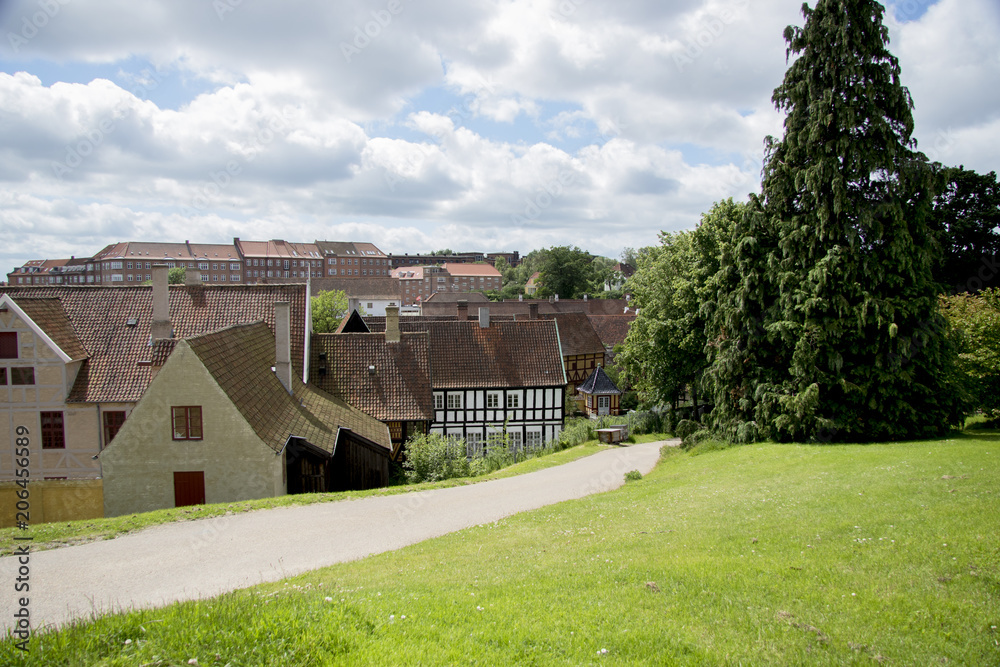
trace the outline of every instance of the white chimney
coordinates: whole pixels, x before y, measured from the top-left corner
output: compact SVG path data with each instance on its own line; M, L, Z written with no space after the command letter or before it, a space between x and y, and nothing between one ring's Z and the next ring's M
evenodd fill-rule
M479 312L479 320L480 328L490 328L490 312L488 307L480 307Z
M150 333L152 342L158 339L171 338L172 329L169 312L168 269L167 264L153 264L152 269L153 313Z
M185 286L201 286L202 284L200 269L189 267L185 269Z
M399 322L399 306L386 306L385 310L386 314L386 320L385 339L386 343L399 343L401 338Z
M293 394L292 383L291 354L290 345L290 302L276 302L275 307L275 355L276 359L275 370L277 376L289 394Z

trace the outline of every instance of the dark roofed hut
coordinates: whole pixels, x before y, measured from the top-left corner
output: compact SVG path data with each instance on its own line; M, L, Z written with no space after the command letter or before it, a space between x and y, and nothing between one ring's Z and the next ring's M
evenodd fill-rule
M620 397L622 392L599 365L591 374L583 384L577 387L578 393L584 396L585 412L590 417L597 417L607 415L618 415L620 411Z

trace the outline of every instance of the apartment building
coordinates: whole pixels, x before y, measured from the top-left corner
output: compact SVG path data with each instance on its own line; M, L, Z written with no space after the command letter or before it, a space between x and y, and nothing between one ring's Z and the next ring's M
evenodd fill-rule
M266 241L244 241L236 237L234 241L234 245L243 261L246 284L272 283L304 283L310 278L323 277L323 256L318 246L313 243L295 243L277 239Z
M217 284L243 283L243 262L234 244L199 244L186 241L182 243L128 242L109 245L87 260L84 272L85 284L116 285L140 284L152 280L152 264L165 264L170 268L180 267L200 270L202 283Z
M325 277L352 278L386 277L390 275L390 264L388 256L372 243L316 241L315 243L323 257Z
M415 305L425 300L434 293L447 292L485 292L499 290L502 285L502 275L490 264L481 264L446 263L439 266L424 266L402 267L393 270L391 275L399 279L402 298L405 305Z

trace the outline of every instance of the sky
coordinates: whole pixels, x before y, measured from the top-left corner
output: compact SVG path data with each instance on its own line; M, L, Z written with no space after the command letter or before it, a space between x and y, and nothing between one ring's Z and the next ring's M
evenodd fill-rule
M131 241L230 243L233 238L373 242L385 252L529 250L571 244L605 257L658 242L658 232L692 229L717 200L758 192L764 137L782 135L782 119L770 97L787 69L784 27L803 24L800 0L488 0L282 0L0 0L0 268L3 274L29 260L93 255L110 242ZM997 171L1000 137L1000 3L995 0L897 0L888 2L885 23L914 103L915 139L930 159L983 172Z

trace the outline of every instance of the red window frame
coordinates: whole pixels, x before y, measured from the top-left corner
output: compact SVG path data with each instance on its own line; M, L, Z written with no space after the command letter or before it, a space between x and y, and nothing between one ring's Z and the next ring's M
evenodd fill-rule
M126 418L126 413L123 411L103 411L104 445L106 446L111 442L124 423Z
M172 440L202 440L203 436L202 427L202 411L201 406L171 406L172 428Z
M65 449L65 440L64 417L63 412L40 412L42 444L42 449Z
M18 359L17 332L0 332L0 359Z

